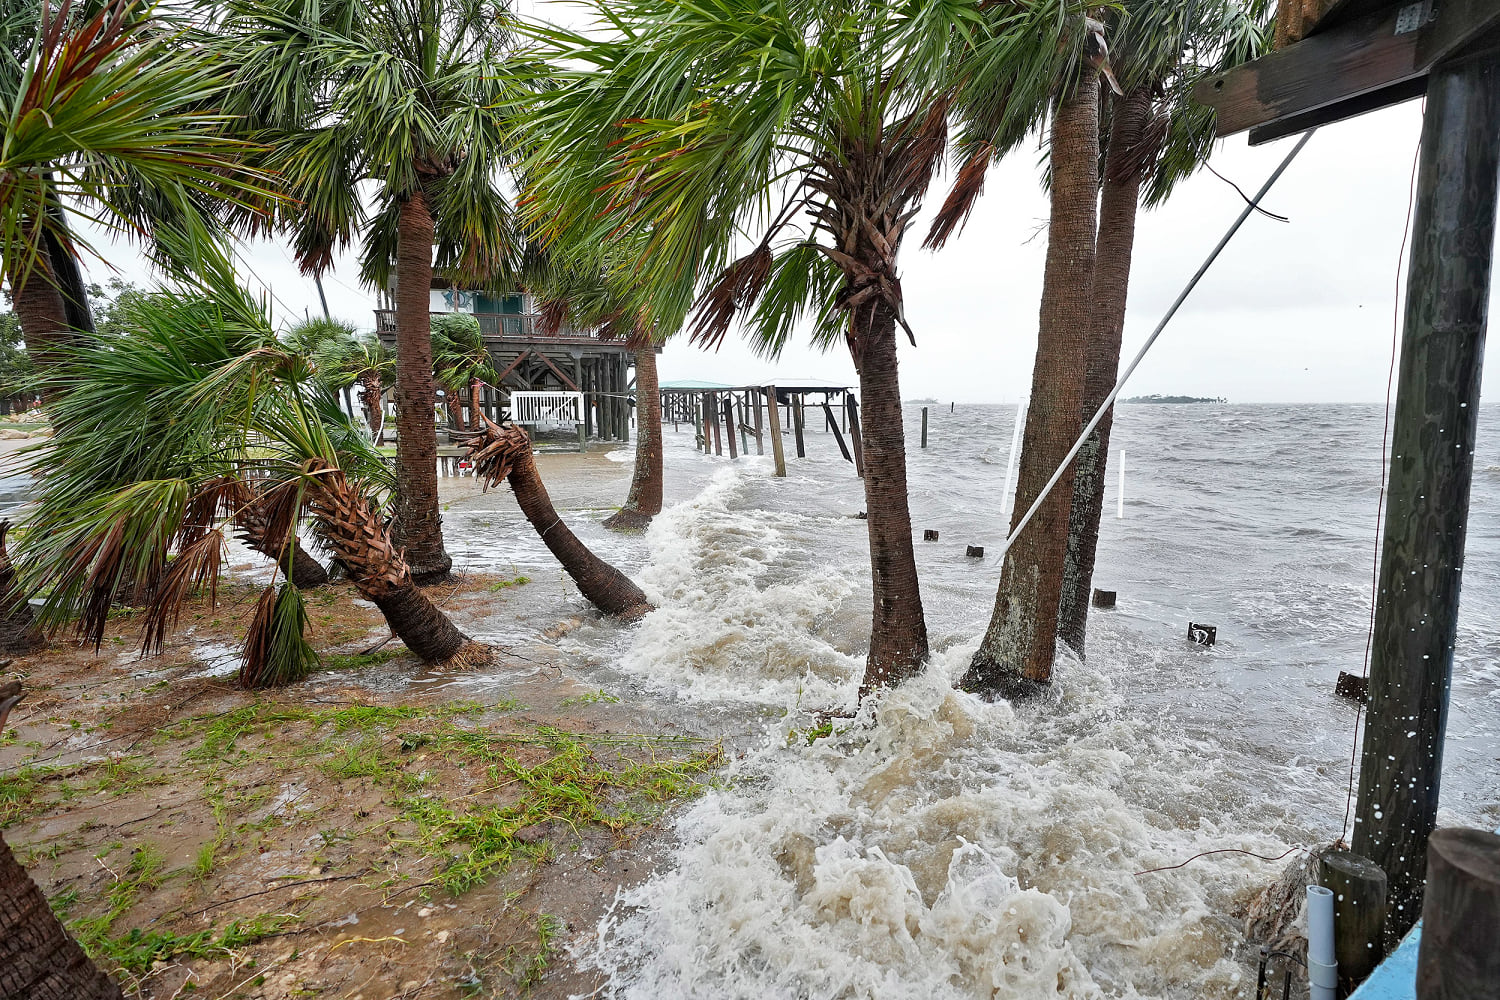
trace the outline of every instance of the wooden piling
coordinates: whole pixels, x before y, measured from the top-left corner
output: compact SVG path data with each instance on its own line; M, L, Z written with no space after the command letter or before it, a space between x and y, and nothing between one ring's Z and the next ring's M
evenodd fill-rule
M822 404L825 414L827 427L833 432L838 446L846 461L853 461L849 448L846 446L843 435L834 416L831 405L826 401Z
M775 476L785 478L787 473L783 445L776 391L775 386L767 386L765 390L772 447Z
M709 392L708 397L708 408L711 415L714 444L714 454L722 457L723 449L717 393Z
M1462 575L1500 179L1500 60L1491 55L1434 69L1428 81L1395 414L1369 689L1370 706L1362 754L1352 848L1380 866L1390 879L1386 943L1405 935L1421 911L1429 837L1435 828ZM1500 921L1489 930L1500 936Z
M1445 828L1431 834L1426 870L1428 879L1422 915L1423 923L1416 981L1416 1000L1471 1000L1494 997L1500 980L1500 871L1500 836L1480 829Z
M753 404L754 430L756 442L756 452L758 456L764 454L762 418L762 400L759 393L752 391L749 394Z
M804 412L800 402L800 393L796 398L797 402L791 405L791 411L797 458L805 458L804 431Z
M923 406L921 412L921 448L926 450L928 443L928 407Z
M858 405L853 395L846 396L846 405L849 416L849 425L853 456L856 469L857 477L864 479L864 466L862 450L862 438Z
M732 392L723 404L726 433L730 458L737 459L738 453L736 442L736 431L733 396Z
M1384 955L1383 932L1386 917L1387 881L1385 873L1370 860L1347 850L1336 850L1323 855L1320 861L1320 883L1334 893L1335 952L1342 995L1346 995L1372 972Z
M713 412L711 396L708 392L704 392L701 397L700 404L702 443L702 448L705 454L711 453L712 447L712 432L710 428L710 422L713 418Z

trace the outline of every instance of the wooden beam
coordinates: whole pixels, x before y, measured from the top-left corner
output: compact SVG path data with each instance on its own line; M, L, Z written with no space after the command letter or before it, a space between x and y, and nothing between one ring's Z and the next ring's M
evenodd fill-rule
M543 354L538 352L534 355L541 360L568 388L575 392L580 391L578 385L550 360Z
M1334 121L1408 98L1435 65L1500 24L1500 5L1491 0L1445 0L1440 5L1396 4L1316 33L1284 49L1199 82L1193 97L1217 110L1217 127L1220 137L1302 116L1303 127ZM1270 131L1258 133L1262 140L1274 137Z
M523 350L510 365L501 372L495 379L495 386L498 388L505 378L514 372L523 362L531 352L528 350Z

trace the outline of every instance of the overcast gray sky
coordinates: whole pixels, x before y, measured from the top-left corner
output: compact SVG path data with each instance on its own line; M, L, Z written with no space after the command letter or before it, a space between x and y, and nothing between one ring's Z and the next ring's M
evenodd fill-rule
M1154 393L1228 397L1233 402L1379 401L1384 398L1390 350L1397 263L1421 118L1419 101L1321 129L1269 196L1265 207L1290 219L1288 224L1257 216L1248 222L1161 338L1125 391L1130 395ZM902 272L909 320L918 338L915 348L903 342L900 359L903 395L966 402L1013 402L1028 392L1035 346L1048 207L1040 185L1040 151L1034 144L991 171L984 195L961 237L937 254L921 251L915 236L902 252ZM1182 186L1166 206L1140 218L1125 338L1126 357L1133 354L1243 206L1239 194L1205 171ZM775 364L761 360L736 340L709 354L684 341L667 346L660 365L663 380L694 378L743 384L783 377L817 377L854 385L853 370L845 350L822 354L796 343ZM320 311L313 283L298 273L284 244L264 241L247 248L247 281L270 290L278 320ZM1292 138L1252 149L1243 135L1226 141L1213 161L1216 169L1252 194L1296 141ZM332 312L365 328L373 327L373 294L359 286L355 258L345 254L324 282ZM110 255L125 277L144 283L147 277L132 253ZM940 204L946 177L935 187L928 213ZM1492 370L1484 383L1489 399L1500 382ZM526 5L534 9L560 7L546 2Z

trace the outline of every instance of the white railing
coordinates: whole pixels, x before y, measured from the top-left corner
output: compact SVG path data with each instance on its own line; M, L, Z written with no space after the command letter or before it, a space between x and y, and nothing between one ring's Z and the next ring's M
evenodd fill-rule
M514 423L546 429L555 429L580 425L583 421L583 393L576 392L514 391L510 395L510 418Z

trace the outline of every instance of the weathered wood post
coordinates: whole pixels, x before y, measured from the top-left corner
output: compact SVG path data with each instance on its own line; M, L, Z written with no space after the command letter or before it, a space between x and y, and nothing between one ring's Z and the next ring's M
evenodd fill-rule
M1427 891L1422 913L1424 927L1419 952L1416 988L1417 1000L1466 1000L1495 997L1500 978L1500 836L1480 829L1445 828L1430 835Z
M765 391L774 464L775 477L786 478L786 468L776 389L773 385L765 387Z
M843 435L834 416L831 405L826 401L821 405L825 414L827 427L832 430L839 448L846 461L853 461L849 448L846 446Z
M846 396L846 403L849 419L849 427L854 461L858 478L864 479L864 467L862 451L862 437L858 404L852 393Z
M791 405L791 411L797 458L805 458L804 431L804 412L801 402L801 393L795 397L796 402Z
M926 450L928 443L928 406L923 406L921 412L921 448Z
M1429 838L1435 826L1463 563L1500 176L1500 61L1491 56L1434 69L1429 78L1413 236L1369 685L1370 711L1363 746L1353 850L1377 863L1389 877L1388 945L1411 929L1421 910Z
M723 447L717 393L711 392L708 395L708 407L711 415L714 444L714 454L722 457Z
M753 404L754 431L756 442L756 452L758 456L764 454L762 416L762 400L760 394L751 389L748 394Z
M723 402L723 409L729 453L732 460L737 459L738 453L736 442L736 430L733 397L731 393Z
M620 438L622 442L629 442L631 438L631 420L639 407L631 405L634 394L629 385L628 368L628 355L621 353L618 358L618 366L620 417Z
M1320 883L1334 893L1335 952L1342 995L1346 995L1372 972L1385 953L1383 937L1387 900L1387 879L1385 873L1371 861L1349 851L1338 850L1326 853L1320 860Z
M700 421L702 438L702 448L705 455L711 453L712 447L711 431L709 425L713 412L709 393L703 392L699 400Z

